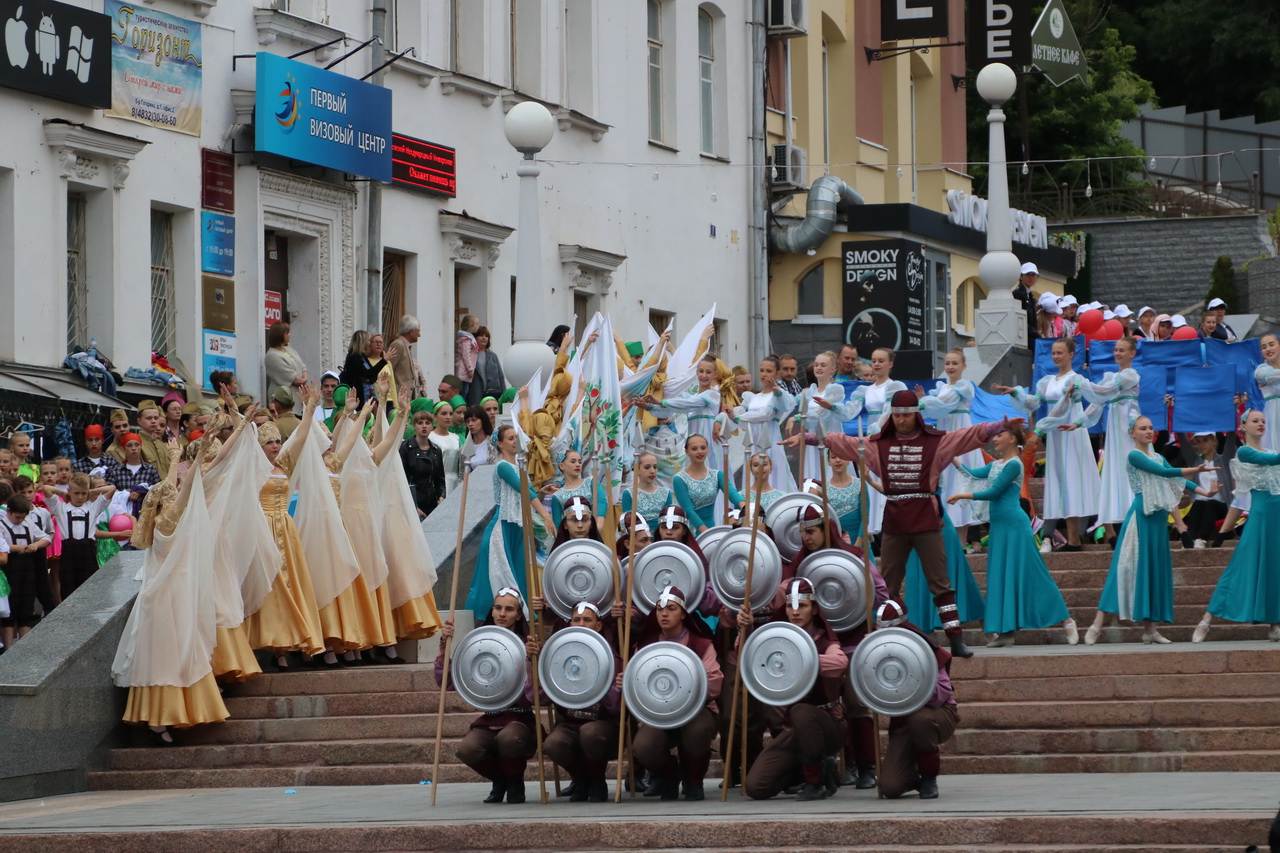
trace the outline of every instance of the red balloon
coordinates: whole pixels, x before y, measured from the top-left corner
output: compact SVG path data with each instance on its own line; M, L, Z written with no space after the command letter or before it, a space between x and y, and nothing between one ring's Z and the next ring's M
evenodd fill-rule
M1101 328L1093 337L1098 340L1114 341L1119 339L1124 336L1124 327L1121 321L1113 318L1104 322Z
M1102 328L1104 321L1103 314L1100 310L1094 309L1083 313L1079 316L1077 326L1078 332L1087 336L1097 336L1098 331Z
M1172 334L1172 339L1177 340L1190 340L1195 339L1199 336L1197 331L1194 327L1188 326L1183 326L1174 330Z

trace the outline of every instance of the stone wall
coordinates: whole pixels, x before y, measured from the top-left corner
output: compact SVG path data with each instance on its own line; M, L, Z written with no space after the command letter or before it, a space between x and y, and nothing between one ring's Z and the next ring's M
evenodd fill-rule
M1237 287L1245 292L1248 312L1261 314L1270 317L1280 317L1280 258L1267 258L1255 261L1249 265L1246 275L1237 275Z
M1274 247L1268 235L1264 217L1254 215L1195 218L1080 222L1054 227L1053 231L1086 230L1091 236L1092 298L1111 305L1126 303L1133 311L1146 304L1161 312L1176 312L1202 302L1210 284L1210 272L1219 255L1229 256L1239 272L1246 263L1274 255ZM1230 306L1232 313L1242 312L1244 306Z

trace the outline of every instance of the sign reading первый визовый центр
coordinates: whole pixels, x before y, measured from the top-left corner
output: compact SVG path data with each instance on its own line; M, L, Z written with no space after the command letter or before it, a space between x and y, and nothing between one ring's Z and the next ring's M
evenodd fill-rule
M270 53L257 53L256 58L255 149L384 182L392 179L391 115L391 90Z

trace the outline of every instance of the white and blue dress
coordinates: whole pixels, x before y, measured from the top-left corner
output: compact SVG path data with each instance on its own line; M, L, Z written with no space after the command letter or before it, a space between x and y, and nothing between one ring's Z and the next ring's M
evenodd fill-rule
M1064 374L1041 377L1034 394L1021 387L1015 388L1012 395L1015 402L1029 413L1034 413L1043 402L1050 406L1050 413L1036 423L1036 431L1044 437L1046 450L1046 469L1043 504L1040 515L1047 520L1085 517L1097 515L1101 480L1087 431L1084 410L1081 401L1085 380L1072 370ZM1072 423L1078 428L1063 432L1057 427Z
M893 395L899 391L907 390L906 385L898 380L889 379L882 383L860 386L847 396L846 419L854 419L865 411L867 418L867 435L879 434L883 422L889 412ZM868 487L868 533L874 535L881 532L885 503L885 499L882 492L869 483Z
M1280 530L1280 453L1260 451L1246 445L1238 451L1232 466L1237 491L1243 490L1251 494L1250 515L1228 565L1217 584L1207 610L1213 615L1229 621L1247 623L1280 624Z
M936 421L937 428L944 431L950 431L972 427L971 409L975 395L975 387L972 381L963 379L951 384L945 378L922 398L919 404L920 410L925 417ZM971 491L966 476L952 466L947 466L942 472L939 484L941 494L944 499L958 493ZM945 513L953 525L960 527L974 524L976 520L971 502L961 501L954 504L944 504ZM966 467L977 467L983 464L982 452L975 449L955 458Z
M701 479L694 478L687 470L682 470L674 478L672 490L675 500L688 518L692 531L695 535L710 527L723 523L724 514L723 499L725 485L723 472L711 471ZM730 502L734 507L743 503L743 497L730 481L728 488Z
M1120 371L1105 373L1101 383L1085 382L1081 386L1084 396L1091 404L1086 411L1086 422L1090 427L1099 420L1104 406L1106 413L1106 427L1097 518L1099 524L1117 524L1123 521L1133 497L1129 484L1127 470L1127 458L1134 445L1130 432L1133 424L1140 415L1139 402L1140 376L1134 368L1128 368Z
M518 588L526 601L528 597L525 574L522 505L520 495L520 473L516 466L505 460L500 460L493 467L495 510L485 530L475 562L473 579L465 603L466 608L472 610L478 623L489 616L495 591L504 587ZM537 500L537 493L530 487L527 494L532 502Z

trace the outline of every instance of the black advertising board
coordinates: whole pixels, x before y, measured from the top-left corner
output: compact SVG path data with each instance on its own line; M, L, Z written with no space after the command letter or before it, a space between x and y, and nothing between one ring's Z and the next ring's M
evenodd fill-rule
M856 348L861 357L868 358L876 347L889 347L895 350L919 350L925 347L925 271L923 246L906 240L853 241L842 243L843 301L843 340Z
M949 35L948 0L881 0L881 42L917 39L945 38Z
M1031 64L1031 31L1034 23L1030 0L969 0L967 13L966 58L968 68L978 70L990 63L1005 63L1017 71Z
M19 90L86 107L107 108L111 106L111 19L106 15L51 0L0 0L0 26L2 30L3 54L0 58L0 86Z
M392 183L449 197L457 197L456 149L398 133L392 133Z

